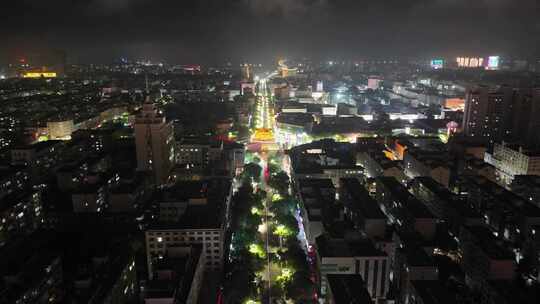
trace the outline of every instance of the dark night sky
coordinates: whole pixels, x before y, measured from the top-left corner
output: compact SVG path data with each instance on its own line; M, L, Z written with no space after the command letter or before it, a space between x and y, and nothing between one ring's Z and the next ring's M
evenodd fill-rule
M183 63L229 60L268 61L280 56L295 57L301 56L358 59L375 56L487 55L496 53L526 55L537 54L540 34L537 0L48 0L1 0L0 5L0 62L22 50L38 50L42 48L64 48L72 60L86 62L107 62L120 56L138 58L145 57Z

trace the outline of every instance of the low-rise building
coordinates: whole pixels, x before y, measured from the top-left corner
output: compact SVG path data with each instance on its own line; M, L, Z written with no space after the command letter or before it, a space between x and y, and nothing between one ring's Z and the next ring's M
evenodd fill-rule
M447 289L443 282L436 280L412 280L410 286L411 286L410 291L405 300L405 303L414 304L452 304L457 303L457 295Z
M4 197L10 194L23 189L29 185L30 181L30 175L27 170L20 168L12 167L4 169L0 169L0 198Z
M178 303L193 304L197 304L204 277L205 261L205 256L202 252L202 246L182 246L170 247L164 256L156 262L153 271L152 279L147 282L143 296L145 304L173 304Z
M107 206L107 193L106 184L99 182L91 184L85 184L80 186L72 192L72 197L73 211L76 213L96 213L103 212Z
M107 211L112 213L133 212L139 207L140 200L146 192L145 185L146 187L145 176L140 175L136 175L131 178L121 177L114 183L108 187L108 207Z
M475 175L482 176L489 180L494 182L498 182L497 172L496 174L497 169L492 165L486 162L482 159L467 157L462 161L464 161L464 165L462 173L464 175Z
M460 229L462 225L479 225L483 224L483 218L478 212L469 206L467 202L463 200L451 192L446 188L429 177L417 177L411 181L411 192L426 205L433 214L443 221L447 223L449 229L455 235L459 234Z
M390 259L385 253L377 249L369 239L360 239L348 242L344 239L331 238L328 234L317 237L316 244L318 260L318 265L321 275L321 291L324 296L328 291L328 275L360 275L365 283L366 288L373 300L382 300L386 298L389 288Z
M302 208L301 213L303 220L304 230L306 234L306 238L308 242L308 246L314 246L316 238L324 233L324 225L323 220L325 213L327 216L326 220L329 220L328 212L335 203L336 191L330 179L300 179L296 184L297 192Z
M76 130L73 119L68 119L66 120L56 120L47 122L47 124L49 139L54 140L67 140L71 139L71 134Z
M243 145L232 142L216 141L207 140L199 138L184 138L176 138L175 155L175 162L178 167L184 167L190 170L198 168L219 167L229 172L231 176L240 173L243 168L245 153L245 149Z
M461 265L467 277L467 282L474 286L481 286L487 283L488 280L512 280L516 274L515 254L507 248L500 245L500 242L489 229L479 226L468 226L462 228L459 239L460 239L459 245L463 256Z
M42 208L41 191L31 190L33 191L21 191L15 192L0 199L0 247L4 245L11 237L18 235L26 235L35 231L41 224L44 216Z
M323 168L316 166L317 167L299 169L295 170L292 175L293 179L320 179L329 178L332 182L336 188L339 188L339 180L343 178L355 178L363 180L363 168L359 166L353 166L324 166Z
M482 214L485 223L496 233L501 237L507 240L520 244L522 240L528 238L531 227L540 225L540 207L497 184L482 177L468 177L464 182L467 187L467 200L469 205Z
M431 256L427 254L423 247L420 247L407 233L401 234L397 233L393 236L398 247L396 250L394 259L392 265L392 285L398 293L396 297L400 299L406 299L412 292L412 282L417 281L435 281L439 279L439 270Z
M512 192L526 200L533 203L538 207L540 207L540 176L532 175L516 175L513 180L509 187Z
M376 180L376 200L380 205L382 210L390 220L392 222L397 224L399 229L406 231L415 231L421 234L427 240L431 240L435 236L437 219L429 210L426 206L415 197L400 183L394 177L378 177Z
M137 278L137 268L134 255L126 241L88 234L81 234L79 239L74 240L71 244L74 248L63 255L63 271L65 275L65 287L63 297L63 302L71 302L95 304L102 303L107 304L135 302L139 293L139 286Z
M350 179L341 179L340 183L339 200L343 203L345 216L347 218L354 224L355 229L362 231L370 238L384 238L386 231L386 226L387 218L380 208L377 202L372 198L364 187L360 184L358 180L349 178Z
M30 145L14 147L11 151L11 165L25 166L42 165L42 163L47 161L48 159L55 158L53 154L58 153L58 149L64 145L62 141L49 140L49 141L40 142Z
M3 247L1 253L3 258L0 264L0 275L3 280L0 284L0 302L7 303L34 304L42 301L46 303L52 302L61 297L59 291L62 285L63 279L62 264L61 255L58 249L58 243L51 234L45 233L36 233L31 238L27 237L18 242L14 242L9 248Z
M516 175L540 175L540 151L534 151L528 150L516 145L509 145L504 143L495 143L493 149L493 154L486 152L484 159L484 161L493 165L496 169L497 175L499 180L502 185L507 186L512 182Z
M439 151L428 151L408 148L405 153L403 161L404 165L404 172L410 179L421 176L428 176L434 179L434 180L448 188L450 187L451 179L451 158L447 153Z
M327 275L328 285L326 300L328 304L349 304L353 303L362 304L372 304L373 302L369 293L367 290L361 275L351 274L353 275L342 275L330 274Z
M232 190L231 181L227 179L215 179L193 182L182 182L167 187L161 190L154 199L154 205L158 213L154 215L155 219L151 221L145 232L147 259L149 274L153 274L153 264L165 255L169 248L180 246L202 245L206 270L221 270L223 266L227 221L229 220L228 213Z

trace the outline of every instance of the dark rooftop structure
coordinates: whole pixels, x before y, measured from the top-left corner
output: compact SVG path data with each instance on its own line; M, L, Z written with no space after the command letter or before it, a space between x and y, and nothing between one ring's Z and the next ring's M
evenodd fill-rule
M230 179L220 179L216 178L211 180L180 182L165 188L158 192L154 199L154 203L185 203L185 209L178 222L165 222L155 221L150 224L150 229L218 229L222 227L222 221L226 208L226 200L228 199L231 189L231 183Z
M145 298L149 299L156 298L175 298L178 302L174 303L185 303L189 295L202 251L202 246L191 246L191 249L187 255L183 256L168 256L156 262L154 270L157 274L157 278L153 279L148 282ZM160 270L166 273L173 272L172 276L166 275L162 278L159 274Z
M309 187L315 187L321 189L333 189L335 188L331 180L332 179L323 178L321 179L299 179L298 183L300 188Z
M46 140L48 141L43 141L27 145L17 146L13 148L16 149L33 149L38 153L43 150L48 149L57 145L58 145L65 142L61 140Z
M429 210L426 206L415 197L400 183L393 177L385 177L381 176L376 178L376 183L379 184L384 185L384 188L391 194L394 199L399 201L400 204L416 218L436 218Z
M527 286L506 280L492 280L488 282L490 286L496 293L495 297L501 297L505 301L502 303L523 304L534 304L539 303L540 299L540 285L536 284L532 284L531 286Z
M365 283L360 275L344 275L328 274L327 277L329 286L333 296L334 304L369 304L373 303L370 295L365 286Z
M498 206L506 209L519 210L520 213L526 217L531 217L540 218L540 208L519 196L482 176L475 176L473 177L468 177L467 180L469 188L469 194L480 191L494 200L504 203L504 206Z
M374 200L360 183L357 179L351 178L344 178L339 181L342 183L342 188L347 191L350 195L352 199L351 201L345 201L345 205L352 210L360 212L364 217L372 219L385 219L386 217L379 207L378 203Z
M406 257L407 263L409 266L418 267L434 267L436 266L433 258L426 253L423 248L414 245L412 246L407 246L403 249Z
M22 202L23 201L27 201L37 192L35 192L27 190L22 191L23 190L19 191L13 192L1 198L0 199L0 212L3 212ZM26 207L24 208L29 207L31 206L25 206Z
M514 253L507 247L501 244L501 240L494 236L492 232L487 227L477 226L468 226L463 228L463 230L469 232L473 237L472 242L481 248L483 252L487 255L492 259L497 260L514 260Z
M317 249L321 257L345 257L368 256L386 256L386 254L375 247L371 240L366 238L352 241L346 241L345 239L333 238L327 235L320 235L316 240Z
M413 287L416 292L416 295L421 298L423 304L452 304L456 303L457 299L455 294L450 293L441 281L437 280L412 280L410 283Z
M436 196L436 199L442 200L459 213L459 215L470 218L480 218L481 216L477 211L472 208L464 201L459 199L456 195L451 192L445 187L430 177L419 176L414 178L413 183L418 183L425 187Z

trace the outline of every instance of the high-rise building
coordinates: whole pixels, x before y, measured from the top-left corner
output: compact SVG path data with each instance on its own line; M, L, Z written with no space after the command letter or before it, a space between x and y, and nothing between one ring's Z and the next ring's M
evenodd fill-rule
M540 149L540 132L537 131L540 127L540 88L536 88L534 89L520 90L517 95L514 105L513 114L514 114L513 121L513 129L514 141L520 143L528 148L536 149Z
M536 131L540 126L540 88L529 89L514 89L510 87L498 87L494 89L489 87L481 86L467 91L466 95L463 125L465 134L472 137L478 137L484 139L491 145L495 143L504 141L515 142L528 148L536 149L540 148L540 134Z
M136 145L137 163L137 170L142 171L152 171L155 179L155 184L165 184L168 179L169 173L172 168L174 161L174 142L173 127L171 123L166 121L165 117L157 110L156 106L147 99L143 106L141 111L137 116L134 124Z
M512 111L514 95L514 90L509 87L499 87L495 89L483 86L480 86L466 91L466 96L463 126L465 134L472 137L478 137L484 139L491 144L512 138Z

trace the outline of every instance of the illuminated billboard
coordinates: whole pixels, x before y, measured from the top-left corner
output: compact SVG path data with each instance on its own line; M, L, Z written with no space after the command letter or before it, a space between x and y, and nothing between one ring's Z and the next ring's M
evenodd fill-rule
M482 67L484 62L484 58L478 57L457 57L456 60L458 67L473 68L475 68Z
M488 63L486 69L492 70L496 70L499 69L500 59L500 57L498 56L489 56L488 59Z
M442 59L432 59L430 63L431 68L436 69L440 69L444 67L444 60Z
M54 72L28 72L24 74L23 73L23 78L53 78L57 77L57 74Z

